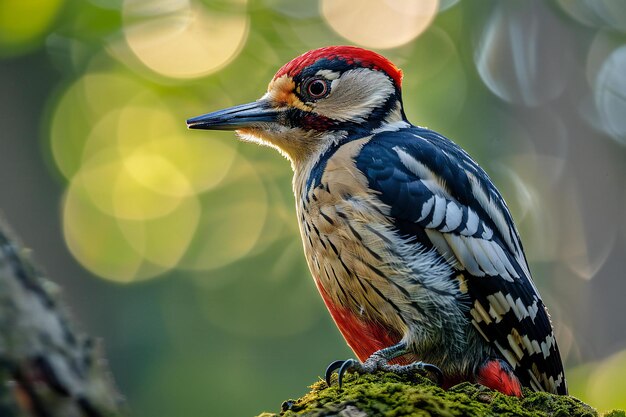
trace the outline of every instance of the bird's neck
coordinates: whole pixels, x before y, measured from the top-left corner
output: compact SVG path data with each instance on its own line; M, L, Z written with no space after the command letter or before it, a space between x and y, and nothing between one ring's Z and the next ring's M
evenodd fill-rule
M329 132L325 136L318 138L317 146L313 147L309 147L304 151L294 154L286 153L291 162L292 168L294 172L293 183L293 189L296 199L305 199L307 193L310 188L316 186L319 182L326 165L326 161L343 145L352 141L366 137L384 131L396 131L411 126L402 113L398 112L395 117L391 117L374 130L370 131L355 130L353 131Z
M308 152L299 154L294 157L289 156L294 173L293 182L293 189L296 199L302 199L305 195L310 184L314 181L314 177L319 170L320 176L327 159L339 148L344 141L349 140L345 132L331 132L320 138L319 145L314 148L309 148Z

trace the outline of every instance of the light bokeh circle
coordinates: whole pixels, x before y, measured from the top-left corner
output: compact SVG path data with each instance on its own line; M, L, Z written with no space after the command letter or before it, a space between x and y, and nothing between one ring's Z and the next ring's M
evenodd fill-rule
M567 27L544 2L533 0L522 2L500 2L495 4L488 19L481 27L481 32L474 53L475 65L482 80L490 91L506 102L534 107L554 99L562 94L571 75L574 62L571 36Z
M86 269L99 276L112 281L127 283L156 276L176 267L194 236L201 212L197 194L175 196L161 193L136 181L126 167L127 163L111 148L102 152L85 163L69 184L63 203L63 229L66 242L72 254ZM163 170L163 165L167 167L164 172L178 177L180 181L185 181L184 177L162 159L142 155L146 160L131 162L145 164L144 169Z
M109 147L115 144L116 126L119 110L145 89L140 83L130 77L113 72L96 72L85 74L66 87L55 102L54 110L51 115L49 134L51 151L55 163L61 174L69 181L80 168L86 153L88 158L95 152L99 152L104 147ZM99 142L95 147L89 142Z
M124 34L126 43L135 56L146 66L155 72L166 77L187 79L201 77L221 69L238 55L246 41L249 29L249 17L243 12L225 12L208 9L200 3L190 0L179 0L171 1L125 0L123 6ZM239 1L243 6L246 1Z
M385 49L401 46L413 40L429 26L438 12L439 0L322 0L320 4L321 14L331 28L340 35L352 42L367 47Z
M612 52L609 56L602 64L595 80L594 91L594 99L602 125L607 132L616 140L625 145L626 145L626 62L626 46L622 46Z

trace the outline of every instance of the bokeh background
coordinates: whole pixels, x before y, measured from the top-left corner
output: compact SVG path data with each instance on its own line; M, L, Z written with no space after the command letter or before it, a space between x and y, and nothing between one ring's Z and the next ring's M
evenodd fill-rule
M114 375L136 416L242 416L279 408L281 400L302 395L330 361L351 355L323 306L305 265L295 219L289 163L272 150L237 142L232 133L186 131L185 118L259 98L276 69L308 49L333 44L356 44L380 51L405 70L404 99L409 120L441 131L468 150L488 171L508 201L521 232L536 282L553 316L572 394L602 410L626 405L626 3L620 0L511 0L507 1L427 0L232 0L0 0L0 210L49 274L64 288L66 298L84 331L103 338Z

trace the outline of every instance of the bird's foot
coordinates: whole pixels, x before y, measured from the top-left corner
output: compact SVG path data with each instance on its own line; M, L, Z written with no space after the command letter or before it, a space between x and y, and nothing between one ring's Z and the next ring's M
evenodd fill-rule
M393 372L397 374L406 375L417 373L428 373L434 375L438 385L442 385L443 381L443 373L436 365L420 362L416 362L406 365L389 364L388 361L399 355L389 357L388 353L390 348L386 348L373 353L366 361L362 363L354 359L340 360L332 362L327 368L325 374L325 381L329 387L331 384L331 377L334 371L337 370L338 376L338 386L341 388L345 373L349 371L360 374L371 374L377 371Z

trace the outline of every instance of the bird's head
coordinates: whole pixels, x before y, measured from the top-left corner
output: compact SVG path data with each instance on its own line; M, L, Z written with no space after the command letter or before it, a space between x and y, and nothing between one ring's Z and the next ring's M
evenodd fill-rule
M258 101L213 112L187 120L188 127L193 129L234 130L245 140L250 140L277 148L295 164L303 162L333 142L352 134L362 133L362 137L385 123L401 122L406 119L402 108L401 87L402 72L391 62L377 53L352 46L331 46L310 51L292 60L280 69L269 84L267 92Z

